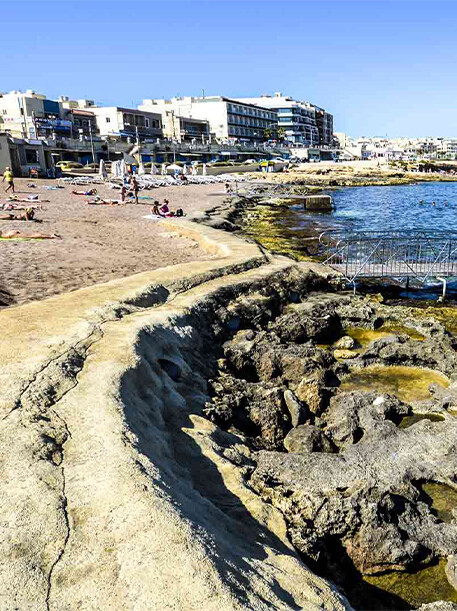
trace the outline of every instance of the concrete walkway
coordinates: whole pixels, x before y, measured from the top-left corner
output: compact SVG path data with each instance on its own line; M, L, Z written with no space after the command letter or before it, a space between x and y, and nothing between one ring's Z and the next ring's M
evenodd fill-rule
M234 236L182 220L165 226L195 239L219 258L147 272L38 302L0 311L3 340L0 346L0 558L0 610L135 610L328 609L350 609L346 601L324 580L315 576L301 563L287 539L282 513L261 501L244 482L233 456L244 447L241 439L224 432L197 414L207 389L200 371L204 370L206 332L192 323L218 294L239 291L297 266L302 274L326 275L326 269L316 264L295 264L286 258L267 259L256 246Z

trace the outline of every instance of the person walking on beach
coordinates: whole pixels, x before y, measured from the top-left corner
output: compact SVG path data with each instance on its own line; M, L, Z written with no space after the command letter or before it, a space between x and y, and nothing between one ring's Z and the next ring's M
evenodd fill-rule
M2 182L7 181L8 185L8 186L4 192L8 192L11 188L13 195L15 192L14 183L14 179L13 174L10 168L11 167L6 167L3 175Z

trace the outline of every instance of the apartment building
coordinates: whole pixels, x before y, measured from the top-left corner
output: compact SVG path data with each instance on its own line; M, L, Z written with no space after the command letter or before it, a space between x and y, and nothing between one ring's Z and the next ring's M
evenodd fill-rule
M152 106L155 112L160 112L162 122L163 136L167 139L180 143L187 142L195 142L208 143L210 136L210 129L209 122L203 119L181 116L180 111L170 100L144 100L142 105L137 106L142 111L150 111Z
M114 106L108 107L98 107L90 106L90 112L94 113L98 132L101 137L113 137L122 140L135 139L138 134L139 140L152 139L156 139L162 137L162 121L161 114L157 112L147 112L140 110Z
M62 108L59 102L48 99L44 95L28 89L25 93L18 91L0 94L0 130L8 133L15 137L36 139L50 137L71 136L71 121L62 117Z
M151 99L145 99L139 108L157 110L161 112L174 112L176 116L202 120L208 122L211 138L215 139L220 142L261 142L265 140L265 130L275 128L277 123L277 115L274 110L220 96L212 96L208 97L177 97L169 100Z
M278 92L271 95L266 94L258 97L246 98L239 98L240 101L246 102L275 110L278 117L278 127L283 128L288 141L295 144L305 146L331 146L333 142L333 116L322 108L314 106L307 102L295 100L290 97Z
M97 132L97 125L95 115L90 109L95 106L94 100L72 100L66 96L60 96L58 100L62 109L61 113L63 117L71 122L71 137L79 140L87 139L94 136Z

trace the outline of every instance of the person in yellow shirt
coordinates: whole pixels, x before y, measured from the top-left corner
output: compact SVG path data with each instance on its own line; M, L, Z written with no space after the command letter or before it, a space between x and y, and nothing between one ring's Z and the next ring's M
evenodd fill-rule
M13 194L15 192L14 185L14 179L13 174L10 168L6 166L4 174L3 175L2 182L7 181L8 185L8 186L4 192L8 192L11 188Z

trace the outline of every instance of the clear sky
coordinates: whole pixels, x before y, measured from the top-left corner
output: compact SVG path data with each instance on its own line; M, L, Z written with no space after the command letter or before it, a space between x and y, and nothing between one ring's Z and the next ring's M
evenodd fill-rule
M110 0L0 1L2 28L0 40L1 73L0 90L34 89L55 98L62 94L75 98L90 98L101 104L136 105L144 98L180 95L222 94L228 96L248 96L277 91L321 105L335 115L335 131L344 131L350 135L427 136L457 136L456 108L457 104L457 3L453 1L412 0L378 1L234 0L229 1L157 0Z

